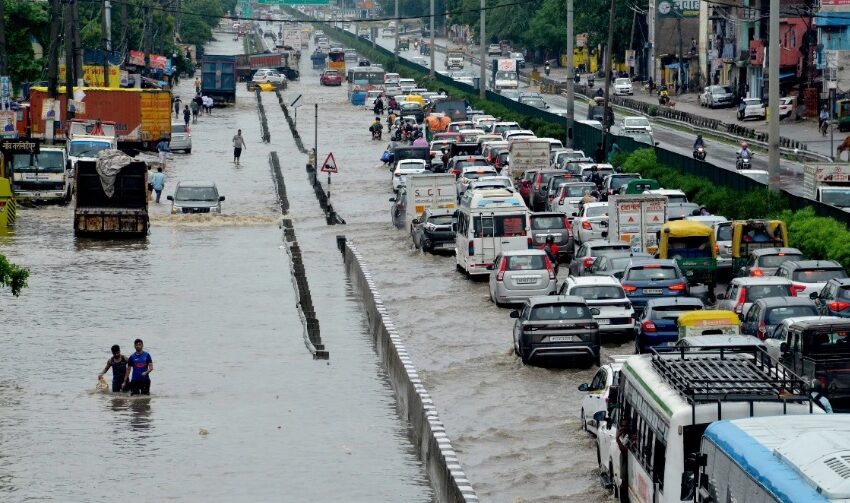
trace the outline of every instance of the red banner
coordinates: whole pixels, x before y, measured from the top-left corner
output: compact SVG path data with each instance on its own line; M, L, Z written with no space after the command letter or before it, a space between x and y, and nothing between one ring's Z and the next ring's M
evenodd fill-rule
M133 65L140 66L144 66L144 52L131 50L130 51L128 63Z
M150 68L165 69L167 65L167 59L165 56L150 54L149 57ZM131 50L129 56L128 63L137 66L145 66L144 57L144 53L140 51Z

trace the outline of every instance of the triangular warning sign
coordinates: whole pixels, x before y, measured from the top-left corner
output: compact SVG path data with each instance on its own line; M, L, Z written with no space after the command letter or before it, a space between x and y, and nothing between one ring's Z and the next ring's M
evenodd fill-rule
M324 162L320 170L321 172L330 173L338 173L338 168L335 161L333 154L329 153Z
M627 224L628 223L632 223L634 222L634 218L633 217L629 217Z
M657 222L659 221L659 217L658 216L654 216L653 218L653 222Z

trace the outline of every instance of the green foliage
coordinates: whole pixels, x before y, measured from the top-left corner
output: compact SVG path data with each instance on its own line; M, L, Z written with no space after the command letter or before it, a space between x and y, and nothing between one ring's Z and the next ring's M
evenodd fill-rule
M27 287L27 280L29 275L29 271L9 262L5 256L0 255L0 286L9 287L13 295L18 296L23 288Z

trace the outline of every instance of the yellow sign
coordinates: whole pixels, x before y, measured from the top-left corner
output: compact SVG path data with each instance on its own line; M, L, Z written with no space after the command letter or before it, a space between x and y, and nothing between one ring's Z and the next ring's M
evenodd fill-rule
M83 65L83 76L87 86L100 87L104 87L103 72L103 65ZM120 66L109 66L109 83L108 87L115 88L119 88L121 79L120 74ZM59 78L60 82L65 82L65 65L60 65L59 70Z

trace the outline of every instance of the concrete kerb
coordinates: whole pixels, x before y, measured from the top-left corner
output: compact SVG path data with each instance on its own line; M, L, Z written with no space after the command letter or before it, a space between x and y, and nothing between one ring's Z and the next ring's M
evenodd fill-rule
M437 501L452 503L471 503L479 501L462 468L434 404L401 340L361 255L350 241L346 241L344 247L340 241L347 271L361 298L370 330L375 340L375 346L385 368L396 398L396 407L400 416L409 423L409 434L431 482Z

